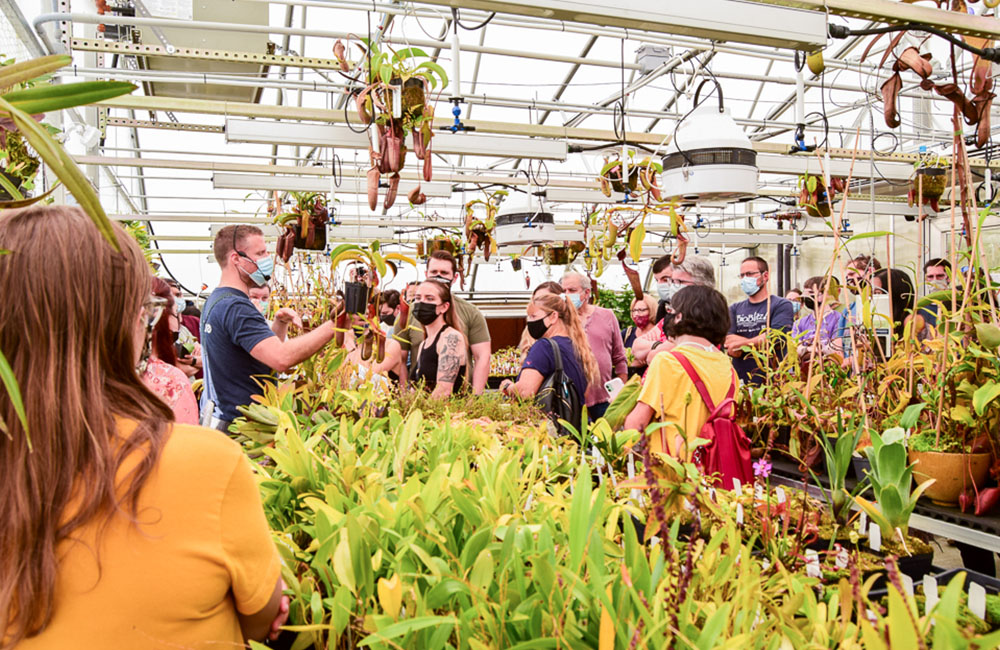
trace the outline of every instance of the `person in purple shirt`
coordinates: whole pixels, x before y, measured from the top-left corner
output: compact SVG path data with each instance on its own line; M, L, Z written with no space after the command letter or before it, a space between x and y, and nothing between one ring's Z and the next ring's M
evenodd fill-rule
M839 333L843 317L838 298L840 288L838 278L830 277L828 285L826 276L814 276L805 281L802 302L806 312L794 325L792 333L800 348L811 348L818 330L819 336L819 351L824 354L833 351L840 345ZM820 324L817 329L817 320L822 313Z

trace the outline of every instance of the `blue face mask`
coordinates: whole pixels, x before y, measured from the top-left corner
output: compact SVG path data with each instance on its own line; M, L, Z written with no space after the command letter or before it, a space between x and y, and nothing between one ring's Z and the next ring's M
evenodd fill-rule
M272 274L274 266L273 260L270 256L266 256L260 259L254 261L258 269L246 275L259 287L265 286L268 282Z
M568 293L564 295L568 296L570 301L576 309L580 309L583 303L582 299L581 294L577 293Z
M660 300L669 303L673 296L677 290L677 286L671 281L665 282L657 283L657 289Z
M794 301L792 302L793 314L797 315L800 312L802 305L800 302Z
M751 297L760 291L761 287L757 283L757 278L753 277L746 277L741 279L741 288L748 297Z

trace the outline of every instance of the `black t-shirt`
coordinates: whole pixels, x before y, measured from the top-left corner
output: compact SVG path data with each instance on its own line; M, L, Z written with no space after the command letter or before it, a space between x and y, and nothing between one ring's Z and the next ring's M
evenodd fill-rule
M260 342L275 335L260 312L243 292L229 287L218 287L206 302L201 323L201 340L206 369L216 395L216 417L230 422L240 415L235 407L252 403L251 395L261 393L259 381L273 381L272 369L252 357L250 351Z
M582 404L587 387L586 380L571 340L564 336L551 337L559 346L564 375L575 385ZM531 347L523 363L522 369L534 369L543 376L543 383L555 370L555 358L550 344L544 340L538 340Z

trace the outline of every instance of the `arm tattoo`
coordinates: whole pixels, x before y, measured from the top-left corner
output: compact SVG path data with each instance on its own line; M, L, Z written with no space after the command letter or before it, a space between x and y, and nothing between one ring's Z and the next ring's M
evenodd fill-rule
M442 342L445 348L443 352L439 351L439 357L437 382L455 383L464 360L464 351L458 351L459 335L454 332L447 333Z

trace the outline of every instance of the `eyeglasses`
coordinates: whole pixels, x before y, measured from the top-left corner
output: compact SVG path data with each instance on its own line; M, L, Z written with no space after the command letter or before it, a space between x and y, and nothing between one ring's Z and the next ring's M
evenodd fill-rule
M632 315L633 314L647 314L649 313L649 309L644 307L642 308L636 308L631 310Z
M167 303L166 299L158 296L150 295L142 305L143 314L145 318L146 327L151 328L156 324L166 307Z
M686 286L690 286L695 284L695 282L690 280L672 279L669 282L674 285Z
M738 276L739 279L758 277L763 274L759 271L754 271L752 272L740 273Z

